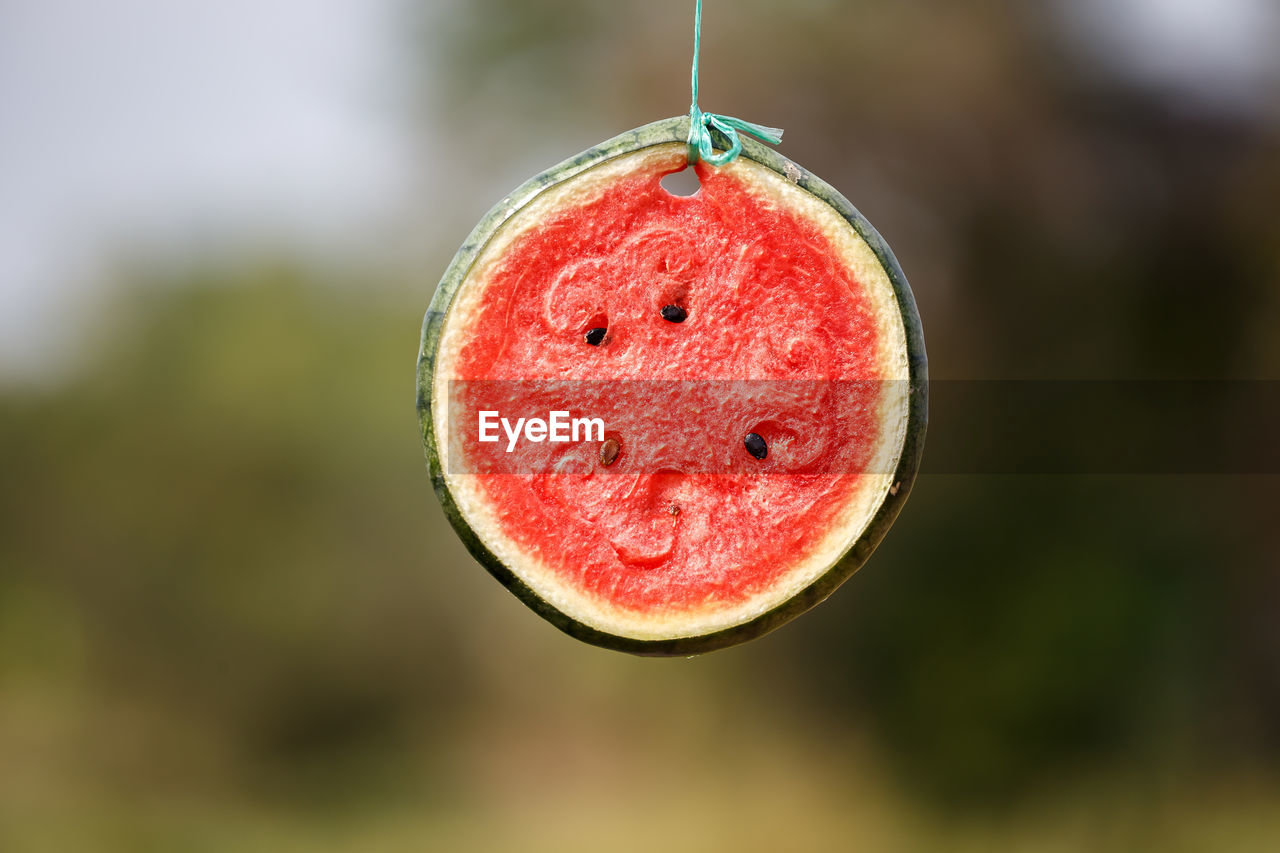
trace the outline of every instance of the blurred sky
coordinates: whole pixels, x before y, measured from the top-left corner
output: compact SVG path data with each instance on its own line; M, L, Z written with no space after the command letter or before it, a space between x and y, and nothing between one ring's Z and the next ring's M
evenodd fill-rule
M405 74L397 65L395 21L399 0L220 0L214 4L166 0L5 0L0 3L0 356L7 374L30 371L53 356L70 298L82 297L105 278L104 266L121 245L156 244L198 249L202 241L277 238L329 244L396 201L409 159L394 99Z
M412 122L407 81L432 67L406 55L413 43L400 32L411 5L421 22L423 7L448 9L448 0L228 0L212 4L160 0L5 0L0 3L0 379L48 374L124 251L142 246L151 254L273 239L333 250L377 241L374 220L412 202L412 177L431 147L432 122ZM1102 74L1124 74L1133 84L1163 92L1184 108L1276 119L1278 14L1275 0L1048 0L1044 21Z
M1268 110L1268 100L1277 98L1275 77L1278 49L1277 0L1057 0L1056 7L1069 37L1105 71L1116 72L1185 102L1191 108L1254 114Z

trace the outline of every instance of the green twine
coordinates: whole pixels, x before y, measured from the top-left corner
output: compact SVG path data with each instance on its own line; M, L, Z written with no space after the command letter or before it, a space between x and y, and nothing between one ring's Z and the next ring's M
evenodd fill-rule
M723 166L733 161L741 152L742 144L737 131L741 131L763 141L773 144L781 143L783 129L760 125L732 117L703 112L698 106L698 78L702 9L702 0L696 0L694 49L692 67L692 99L690 113L690 131L688 141L688 158L691 165L701 159L714 166ZM731 142L729 149L719 154L714 153L710 130L712 126Z

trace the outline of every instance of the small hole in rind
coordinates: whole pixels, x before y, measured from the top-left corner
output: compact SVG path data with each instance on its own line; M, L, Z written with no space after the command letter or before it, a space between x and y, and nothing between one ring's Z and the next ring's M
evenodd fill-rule
M681 171L668 174L661 179L661 185L671 196L686 197L694 195L700 190L701 186L695 168L687 167Z

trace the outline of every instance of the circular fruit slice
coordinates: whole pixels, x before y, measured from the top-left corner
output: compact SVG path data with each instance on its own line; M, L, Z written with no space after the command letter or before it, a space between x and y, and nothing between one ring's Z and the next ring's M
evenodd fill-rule
M902 507L918 467L927 415L925 351L914 299L895 258L869 223L834 189L767 147L744 139L742 156L725 167L697 166L701 188L689 197L669 193L660 179L687 166L687 116L632 130L537 176L499 203L474 230L447 270L426 316L418 365L419 413L433 483L450 521L473 555L519 598L561 629L589 643L642 654L693 654L763 635L825 598L866 560Z

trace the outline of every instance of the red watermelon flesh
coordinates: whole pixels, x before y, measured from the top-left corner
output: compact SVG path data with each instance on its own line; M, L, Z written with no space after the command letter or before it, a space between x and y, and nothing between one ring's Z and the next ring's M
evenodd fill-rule
M688 198L668 193L659 180L673 170L669 160L648 163L579 199L573 198L521 233L489 267L484 293L457 332L460 341L447 371L455 386L454 470L499 472L467 475L511 547L542 570L569 598L584 597L606 613L663 623L703 614L750 610L806 559L830 548L829 537L867 486L864 470L888 427L881 408L882 380L903 378L886 354L902 345L885 339L884 306L868 297L868 287L834 241L829 223L762 190L740 170L698 167L701 190ZM505 435L497 445L475 443L475 411L498 410L505 416L542 416L560 407L603 420L622 451L610 466L601 465L599 441L560 445L523 441L508 455ZM749 431L765 438L769 455L759 461L743 447ZM661 309L672 304L686 310L684 322L665 320ZM604 341L593 347L584 334L605 327Z

